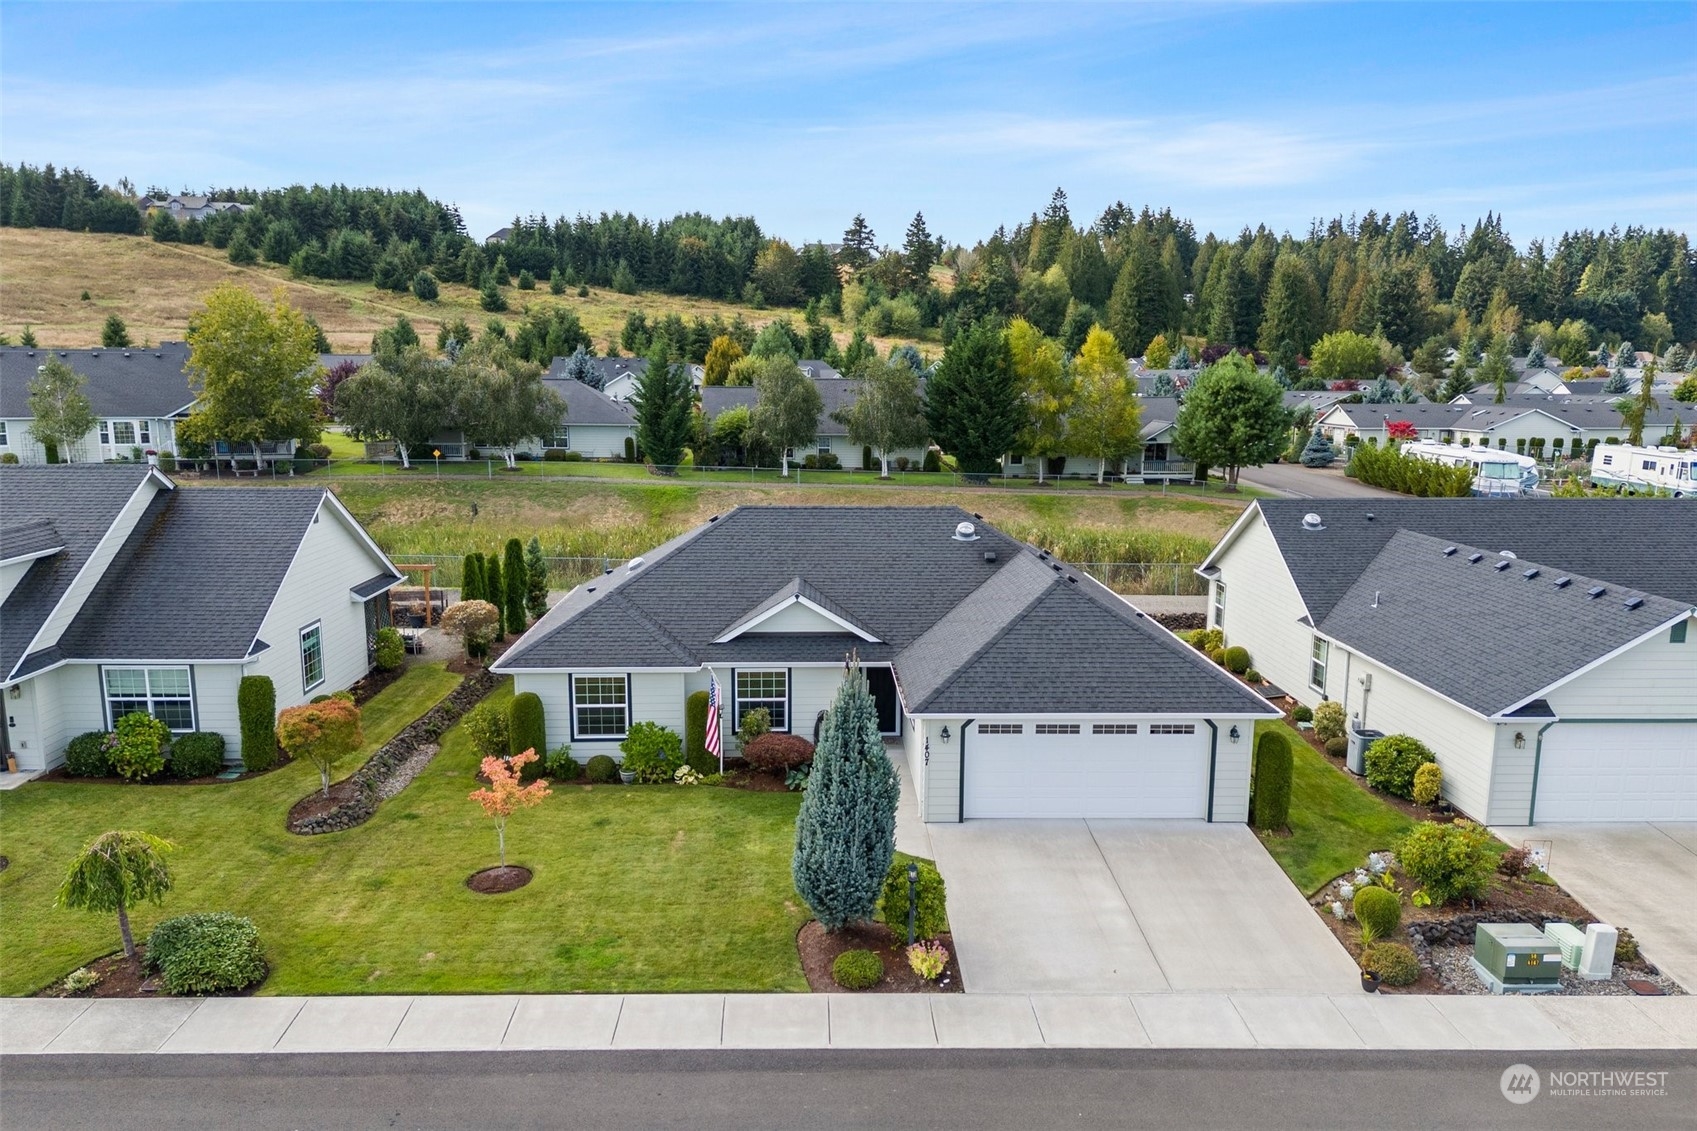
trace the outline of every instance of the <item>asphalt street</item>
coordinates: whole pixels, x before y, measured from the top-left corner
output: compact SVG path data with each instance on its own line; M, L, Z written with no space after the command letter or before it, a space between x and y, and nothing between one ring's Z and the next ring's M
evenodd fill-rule
M0 1122L10 1131L43 1128L735 1128L1045 1129L1074 1127L1223 1128L1608 1128L1614 1130L1697 1128L1697 1052L1570 1052L1010 1051L667 1052L489 1053L221 1056L17 1056L0 1063ZM1550 1072L1666 1073L1635 1080L1663 1095L1607 1095L1614 1083L1575 1077L1592 1095L1557 1094ZM1541 1094L1521 1105L1504 1098L1503 1073L1518 1061L1538 1075Z

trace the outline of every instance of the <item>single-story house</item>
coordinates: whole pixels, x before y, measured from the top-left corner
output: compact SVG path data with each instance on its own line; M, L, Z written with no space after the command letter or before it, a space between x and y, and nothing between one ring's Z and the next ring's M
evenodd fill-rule
M1139 396L1142 447L1126 457L1108 461L1106 476L1134 483L1190 481L1195 474L1195 463L1180 456L1176 448L1176 429L1180 404L1177 399ZM1048 457L1044 472L1047 477L1094 478L1098 472L1097 457L1064 455ZM1038 458L1015 452L1002 456L1002 474L1004 478L1037 477Z
M1316 421L1331 441L1341 447L1352 434L1364 442L1386 443L1386 421L1408 421L1418 430L1419 439L1497 447L1516 452L1541 446L1546 455L1583 448L1591 442L1617 442L1626 436L1624 421L1614 402L1620 398L1570 400L1557 397L1533 403L1517 399L1499 404L1337 404L1321 413ZM1647 415L1644 437L1652 443L1678 420L1689 425L1697 416L1688 406L1667 402Z
M888 740L903 746L921 817L933 823L992 817L1164 817L1236 822L1246 820L1254 722L1276 715L1269 704L1091 577L954 507L739 507L570 592L495 663L494 671L513 675L515 689L542 697L549 746L571 743L573 757L614 756L633 722L652 720L682 733L686 697L719 681L726 745L746 711L763 706L776 730L811 737L844 678L846 657L859 655Z
M1246 647L1261 675L1305 704L1337 700L1355 729L1412 735L1431 747L1444 771L1444 795L1465 814L1496 826L1561 821L1697 820L1697 588L1697 508L1627 499L1340 499L1256 501L1198 567L1209 584L1209 620L1231 644Z
M82 463L135 458L148 450L177 451L176 429L196 400L185 371L190 351L184 342L163 342L152 348L57 350L0 346L0 453L13 452L23 464L45 464L47 455L28 430L34 416L29 406L30 384L50 358L59 360L87 379L84 390L97 417L97 426L58 458Z
M145 709L177 732L212 731L225 736L227 760L239 759L241 744L236 698L239 680L247 674L271 677L280 709L348 686L368 672L374 635L388 623L387 593L403 576L334 495L320 488L180 488L155 467L92 465L0 467L0 686L5 754L16 757L21 770L42 771L60 763L67 741L83 732L110 729L121 715Z
M226 211L243 212L251 206L239 202L214 200L211 196L196 194L174 194L166 197L143 196L138 202L138 207L144 216L156 210L168 212L177 221L202 220Z
M852 408L858 395L859 383L836 376L814 375L809 378L820 393L822 405L814 444L792 449L791 460L798 462L810 455L834 454L844 468L861 469L863 452L849 440L847 426L839 422L833 414ZM710 423L726 410L740 406L752 408L757 400L756 390L750 386L704 386L700 389L701 409ZM922 463L927 448L918 446L889 453L893 465L897 458L906 457L916 471ZM872 468L877 468L878 453L874 451ZM818 365L824 363L800 362L801 366Z
M578 380L545 377L543 383L563 399L567 407L566 417L553 436L540 439L529 449L538 454L544 449L555 448L573 451L594 459L623 458L627 440L634 439L634 420L629 406Z

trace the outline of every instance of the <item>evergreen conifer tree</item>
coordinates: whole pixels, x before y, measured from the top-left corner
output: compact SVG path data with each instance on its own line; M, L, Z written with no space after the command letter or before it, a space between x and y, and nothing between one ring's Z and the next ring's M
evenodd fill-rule
M483 562L483 579L481 599L495 606L499 614L495 639L504 642L508 628L504 600L505 589L500 556L493 554L485 556Z
M533 536L526 547L525 554L526 610L532 620L538 620L548 612L547 600L548 586L548 567L538 538Z
M791 864L795 888L826 930L834 932L850 922L872 919L894 851L895 818L900 786L879 731L877 710L856 657L851 657L845 678L824 721L807 788L796 823L796 846Z
M662 469L673 469L681 463L685 447L692 433L693 388L686 369L671 363L666 342L660 339L645 371L637 380L632 399L635 409L636 446L648 462Z
M463 601L480 600L483 592L482 571L482 555L475 553L465 555L462 567L462 581L459 600Z
M1316 424L1301 454L1301 463L1307 467L1326 467L1336 459L1336 451L1324 435L1320 427Z
M986 473L997 470L1001 456L1013 450L1025 425L1025 408L1014 372L1012 357L1005 335L995 322L985 318L957 335L945 350L942 360L927 386L926 411L933 440L957 460L961 472Z
M503 616L508 629L515 634L523 632L527 625L526 602L528 587L523 545L519 539L511 537L505 545L503 569Z

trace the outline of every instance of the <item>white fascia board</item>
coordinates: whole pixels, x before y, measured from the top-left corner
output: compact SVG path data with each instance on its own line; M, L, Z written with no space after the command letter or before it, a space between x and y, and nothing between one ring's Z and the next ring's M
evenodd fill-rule
M591 667L580 666L562 667L508 667L503 665L504 656L488 667L490 671L497 674L532 675L552 674L595 675L658 674L692 674L704 670L704 665L610 667L603 665Z
M788 601L784 601L752 618L737 624L712 642L716 644L728 643L744 633L749 632L772 617L796 604L800 604L863 640L872 643L883 643L879 639L851 622L829 611L817 603L798 593L792 595Z
M0 560L0 565L9 565L34 560L62 552L65 546L61 546L52 547L31 553L11 556Z
M1215 566L1216 560L1229 546L1247 524L1262 515L1258 499L1251 503L1211 550L1195 571L1199 574L1205 569Z
M1235 710L1228 712L1145 712L1129 711L1107 712L988 712L972 710L907 712L909 717L920 720L933 718L950 719L969 716L975 720L1114 721L1131 719L1160 721L1239 720L1274 719L1283 717L1283 713L1269 706L1267 713L1258 713L1245 710Z

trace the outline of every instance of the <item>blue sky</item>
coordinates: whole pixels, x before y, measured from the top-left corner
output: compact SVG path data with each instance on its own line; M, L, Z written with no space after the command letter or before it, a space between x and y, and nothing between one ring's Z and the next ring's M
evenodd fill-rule
M521 211L754 214L767 230L794 240L835 239L857 210L891 243L920 208L936 233L967 243L1042 208L1056 184L1067 188L1075 218L1092 218L1113 201L1166 206L1223 235L1255 222L1301 231L1314 216L1411 209L1455 226L1496 209L1518 242L1576 227L1697 225L1697 4L1591 5L788 5L32 4L0 5L0 158L79 164L99 178L175 188L327 181L418 188L457 204L479 238Z

